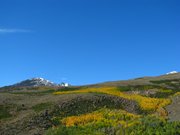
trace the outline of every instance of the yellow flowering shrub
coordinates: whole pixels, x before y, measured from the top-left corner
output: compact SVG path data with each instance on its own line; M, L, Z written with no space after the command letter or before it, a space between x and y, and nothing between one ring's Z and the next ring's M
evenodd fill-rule
M82 126L86 125L90 123L94 123L94 124L99 122L99 123L101 122L108 125L116 126L120 125L124 127L133 126L135 123L136 125L138 121L136 121L140 116L141 115L136 115L122 110L118 110L114 109L115 110L105 109L101 109L99 110L91 113L85 114L83 114L79 116L72 116L65 118L61 120L63 125L67 126L65 127L76 126Z
M166 119L168 115L168 112L163 108L158 108L157 111L158 116L160 116L162 118Z
M177 92L173 95L176 96L180 96L180 92Z
M88 88L72 91L61 91L53 93L56 94L67 94L84 93L93 93L91 92L99 93L103 93L112 95L117 96L128 99L137 101L142 109L145 110L156 110L160 107L163 107L171 103L170 99L164 99L156 98L146 97L136 94L127 94L120 91L115 87L99 87L97 88Z
M108 109L104 109L103 112L104 116L108 118L112 118L115 117L119 119L135 119L140 117L140 115L135 114L127 112L128 111L113 109L115 110L111 111Z
M73 116L65 118L62 120L62 123L68 127L70 126L79 125L84 125L88 123L89 122L93 122L101 120L103 118L102 115L103 114L97 113L88 113L90 114L85 114L78 116Z

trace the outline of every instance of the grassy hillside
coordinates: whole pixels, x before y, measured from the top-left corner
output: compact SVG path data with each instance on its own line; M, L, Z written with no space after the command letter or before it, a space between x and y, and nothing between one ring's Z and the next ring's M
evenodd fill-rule
M175 75L172 75L156 77L150 77L142 78L126 81L109 82L105 83L86 86L72 87L67 88L49 87L27 88L2 88L0 94L0 134L5 135L11 135L18 134L22 135L26 134L33 135L39 135L43 134L52 135L142 135L176 135L180 134L180 110L179 106L180 102L180 78L179 73Z

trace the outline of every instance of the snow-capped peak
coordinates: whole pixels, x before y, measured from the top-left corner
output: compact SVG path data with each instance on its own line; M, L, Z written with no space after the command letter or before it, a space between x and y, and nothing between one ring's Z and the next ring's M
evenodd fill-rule
M21 87L26 86L34 86L32 87L39 86L56 86L58 85L50 81L40 77L36 77L36 78L29 79L16 84L13 86L23 86Z
M172 71L167 73L166 74L166 75L173 74L179 73L176 71Z
M34 77L36 78L32 78L31 80L46 80L44 78L38 77Z

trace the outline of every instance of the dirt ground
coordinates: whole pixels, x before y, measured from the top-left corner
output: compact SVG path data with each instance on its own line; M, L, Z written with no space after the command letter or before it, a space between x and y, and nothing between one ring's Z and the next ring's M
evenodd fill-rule
M38 130L42 130L38 128L31 129L29 129L27 124L31 119L33 117L37 115L42 112L37 112L32 108L35 106L39 104L46 103L52 103L53 106L56 102L63 102L71 99L76 96L74 95L56 95L50 94L30 95L26 94L8 93L0 93L0 107L5 106L3 107L8 108L8 112L10 113L11 117L3 119L0 119L0 135L11 135L18 134L18 135L22 134L22 135L26 134L35 135L40 133L44 133L43 132Z
M169 121L180 121L180 96L179 95L177 96L172 97L172 104L168 105L166 108L167 112L168 110Z

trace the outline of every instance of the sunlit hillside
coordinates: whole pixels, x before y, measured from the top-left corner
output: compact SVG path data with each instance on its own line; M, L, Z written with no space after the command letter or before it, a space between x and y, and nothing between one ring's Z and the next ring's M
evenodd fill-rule
M179 106L180 100L180 79L179 72L178 74L155 77L141 78L131 80L123 81L109 82L91 85L81 86L71 86L67 87L59 86L49 86L27 87L23 86L19 87L15 86L3 87L0 90L0 134L4 135L9 134L9 135L18 134L28 134L32 135L36 134L59 135L142 135L176 135L180 134L180 110Z

